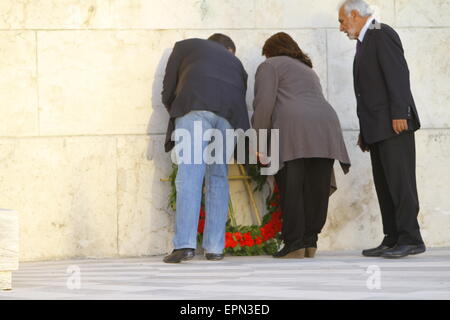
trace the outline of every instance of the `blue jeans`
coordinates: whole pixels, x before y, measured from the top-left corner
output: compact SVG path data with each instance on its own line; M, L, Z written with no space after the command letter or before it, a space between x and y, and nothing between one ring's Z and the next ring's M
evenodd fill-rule
M206 216L202 247L209 253L222 253L224 248L225 228L227 219L229 198L228 167L226 160L226 152L223 152L223 160L221 164L207 164L201 156L201 164L194 164L194 120L201 124L203 133L210 128L219 130L223 138L223 150L225 150L225 129L233 129L227 120L209 111L193 111L175 120L175 128L188 130L192 138L191 149L192 164L179 163L175 184L177 193L176 202L176 211L175 234L173 241L174 249L189 248L196 248L197 232L201 202L203 180L205 177L205 206ZM201 154L211 142L211 140L201 141Z

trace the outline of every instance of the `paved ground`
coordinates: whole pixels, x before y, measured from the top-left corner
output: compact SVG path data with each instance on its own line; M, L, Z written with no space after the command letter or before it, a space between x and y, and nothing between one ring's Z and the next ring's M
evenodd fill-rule
M125 259L77 260L21 263L20 270L13 274L13 291L0 291L0 299L191 299L222 299L226 300L269 299L435 299L450 300L450 249L430 249L424 254L397 260L389 260L381 258L364 258L357 252L319 252L317 258L298 260L276 260L268 256L250 257L227 257L221 262L210 262L199 256L189 262L173 265L164 264L161 257L133 258Z

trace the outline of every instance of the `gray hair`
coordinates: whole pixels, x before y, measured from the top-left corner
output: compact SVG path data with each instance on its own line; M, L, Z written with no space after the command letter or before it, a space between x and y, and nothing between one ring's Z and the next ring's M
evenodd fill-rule
M361 16L365 17L370 16L374 13L371 7L368 3L363 0L345 0L340 7L341 8L343 7L347 15L351 15L349 14L354 10L356 10Z

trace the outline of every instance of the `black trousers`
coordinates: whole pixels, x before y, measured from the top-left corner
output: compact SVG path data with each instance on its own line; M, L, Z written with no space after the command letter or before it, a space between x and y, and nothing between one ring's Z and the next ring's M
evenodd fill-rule
M312 158L306 158L304 159L298 159L286 162L283 168L276 174L275 178L279 188L281 197L281 208L283 212L282 218L283 222L281 236L285 244L289 245L294 243L306 247L317 247L318 235L321 231L326 221L330 191L330 185L334 159Z
M370 150L374 181L380 207L382 218L384 237L383 244L391 246L395 244L404 245L415 245L423 243L417 218L419 211L419 203L416 182L416 171L415 139L413 131L407 131L395 137L373 144L369 146Z

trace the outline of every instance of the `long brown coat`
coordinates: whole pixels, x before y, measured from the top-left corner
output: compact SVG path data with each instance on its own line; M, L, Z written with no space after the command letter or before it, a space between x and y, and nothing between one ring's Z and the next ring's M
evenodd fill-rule
M280 139L280 169L284 162L301 158L324 158L335 159L339 161L345 173L349 170L350 162L344 141L342 131L338 117L335 111L325 98L323 94L319 79L315 71L296 59L286 56L270 57L259 66L256 74L254 108L252 123L254 129L279 129Z

